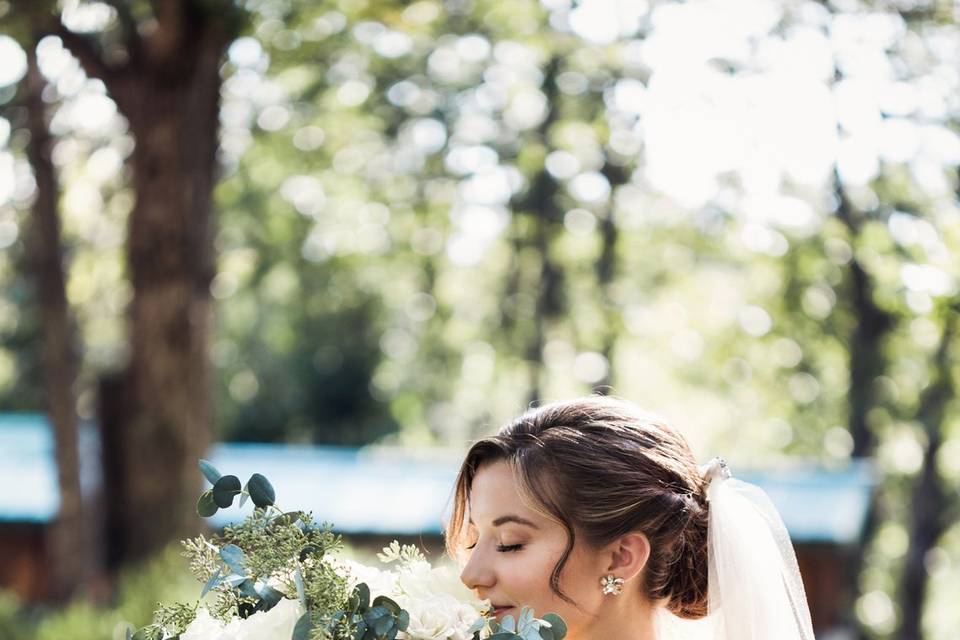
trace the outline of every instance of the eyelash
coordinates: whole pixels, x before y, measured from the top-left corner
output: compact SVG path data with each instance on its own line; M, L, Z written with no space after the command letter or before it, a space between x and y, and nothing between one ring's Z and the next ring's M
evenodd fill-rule
M498 545L495 549L499 552L506 553L519 551L523 548L523 544L516 544L512 545ZM474 549L477 545L475 542L474 544L466 547L466 549L470 550Z

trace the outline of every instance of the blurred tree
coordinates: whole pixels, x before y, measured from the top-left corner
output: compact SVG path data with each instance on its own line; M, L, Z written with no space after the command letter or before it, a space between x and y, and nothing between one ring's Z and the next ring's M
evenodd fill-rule
M938 469L938 458L946 440L948 405L956 400L956 382L954 376L956 339L960 315L960 299L947 301L940 309L942 328L932 365L931 381L920 396L915 415L924 435L922 463L910 490L911 508L908 522L909 540L902 577L899 584L899 596L902 614L898 636L903 640L920 640L925 637L922 621L928 586L928 567L929 555L948 528L960 520L960 501L948 488Z
M86 517L81 490L76 397L77 348L74 327L66 294L59 210L60 184L52 156L54 141L49 129L49 116L43 95L48 86L38 67L35 40L45 7L34 5L8 21L8 32L21 42L26 53L26 72L18 88L17 97L2 109L25 133L25 154L33 173L36 186L28 228L25 255L22 259L30 284L29 303L23 306L36 308L39 331L35 339L41 346L43 405L52 426L59 495L59 508L51 526L47 557L51 584L50 598L65 603L87 585L95 555L90 552L90 519Z
M53 141L49 131L46 107L42 96L46 83L38 67L35 43L26 42L27 69L22 88L29 138L27 153L36 181L36 190L29 253L36 297L39 303L47 412L53 427L59 491L59 508L50 533L50 568L54 599L62 601L70 599L86 583L91 557L88 535L89 519L84 517L81 491L78 440L78 420L75 394L77 353L73 324L66 296L58 204L60 195L59 181L51 156Z
M114 561L140 560L175 538L198 528L192 507L200 483L194 462L204 454L211 438L209 359L210 283L214 273L212 196L216 172L216 154L219 125L220 66L226 46L241 29L246 13L231 2L202 2L171 0L156 3L116 1L110 3L116 18L99 34L78 33L65 26L55 3L15 4L12 17L29 13L35 30L58 36L79 61L89 77L102 81L128 122L135 141L131 163L135 199L128 224L127 265L134 295L129 306L131 359L118 394L103 401L116 404L122 419L104 422L104 449L117 462L120 473L106 485L108 508L117 510L116 522L122 524L108 544ZM38 182L38 203L55 202L54 184ZM143 513L164 513L163 518L145 518Z
M880 405L878 379L887 373L884 340L894 328L895 318L893 314L879 307L875 300L875 286L872 275L865 269L857 253L862 241L862 227L867 218L864 213L856 211L845 192L842 182L837 178L835 187L838 204L836 214L849 233L848 241L852 250L847 266L849 313L853 320L848 342L849 364L849 415L848 422L853 444L851 454L855 458L868 458L876 452L876 436L869 424L870 411Z

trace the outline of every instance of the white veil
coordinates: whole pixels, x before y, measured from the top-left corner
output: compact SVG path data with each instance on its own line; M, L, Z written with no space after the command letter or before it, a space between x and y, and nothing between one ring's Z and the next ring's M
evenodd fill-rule
M659 623L660 636L665 639L702 640L815 640L807 602L796 558L787 530L774 505L759 487L730 477L726 463L720 458L716 458L702 468L703 475L710 482L707 492L709 504L708 543L709 581L709 616L704 621L684 621L664 612Z

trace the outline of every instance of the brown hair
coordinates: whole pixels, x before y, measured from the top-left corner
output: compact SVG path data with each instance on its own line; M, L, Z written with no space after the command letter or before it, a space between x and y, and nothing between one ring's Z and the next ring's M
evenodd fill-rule
M482 466L497 461L507 461L518 478L521 492L540 512L563 525L568 535L567 547L550 575L550 587L560 598L573 603L559 588L560 576L579 535L593 548L599 548L630 532L642 532L650 541L651 553L644 570L644 594L652 601L667 599L667 609L683 618L701 618L707 614L707 508L705 483L687 442L679 432L628 402L604 396L592 396L533 408L500 430L497 435L479 440L469 449L455 484L452 512L445 535L448 552L456 558L465 546L470 491L474 477Z

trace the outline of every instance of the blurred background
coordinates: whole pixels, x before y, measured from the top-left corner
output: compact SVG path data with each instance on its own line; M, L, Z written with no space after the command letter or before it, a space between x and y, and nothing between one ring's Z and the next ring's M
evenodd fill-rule
M795 539L820 638L957 638L960 627L960 410L956 398L959 338L960 5L950 0L416 0L0 0L0 591L0 640L122 638L127 625L144 625L158 599L197 597L175 541L200 530L198 457L212 457L225 473L271 472L281 501L335 521L359 550L399 536L439 551L440 516L465 445L536 403L598 391L623 396L665 416L685 433L700 460L721 454L772 493Z

